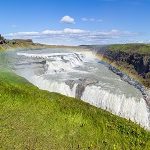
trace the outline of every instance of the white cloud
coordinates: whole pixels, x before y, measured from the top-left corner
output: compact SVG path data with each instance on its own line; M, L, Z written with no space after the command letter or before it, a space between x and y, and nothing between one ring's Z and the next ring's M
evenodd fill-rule
M74 18L73 18L69 16L65 16L63 17L62 17L60 21L63 23L74 24L75 22Z
M79 29L74 29L66 28L65 30L64 28L64 33L71 34L81 34L87 32L87 31Z
M83 17L85 18L81 18L82 21L87 22L103 22L103 20L101 19L89 18Z
M45 30L40 33L43 35L47 35L54 34L55 35L62 34L62 31L60 30Z
M61 44L67 45L71 45L90 44L105 44L110 42L114 40L119 40L123 38L127 38L132 37L137 35L137 33L134 33L126 31L122 31L114 29L110 31L90 31L79 29L65 28L67 29L61 30L45 30L41 32L23 32L9 33L4 35L5 37L10 39L17 38L25 39L30 38L37 42L42 42L49 44L58 44L63 45Z
M10 33L10 35L15 36L35 36L39 34L39 32L18 32L16 33Z
M87 32L87 31L79 29L76 29L66 28L63 30L45 30L38 34L45 35L55 35L68 34L80 34L86 32Z

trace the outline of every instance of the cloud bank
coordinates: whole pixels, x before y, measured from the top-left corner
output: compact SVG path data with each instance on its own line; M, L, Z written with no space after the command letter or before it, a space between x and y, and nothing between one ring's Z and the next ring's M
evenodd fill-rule
M22 32L10 33L3 35L6 37L10 39L18 38L25 39L32 39L35 41L48 44L52 44L67 45L72 45L89 44L107 44L114 40L118 40L122 38L132 37L137 35L137 33L134 33L126 31L122 31L114 29L110 31L91 31L79 29L66 28L63 30L46 30L39 32Z

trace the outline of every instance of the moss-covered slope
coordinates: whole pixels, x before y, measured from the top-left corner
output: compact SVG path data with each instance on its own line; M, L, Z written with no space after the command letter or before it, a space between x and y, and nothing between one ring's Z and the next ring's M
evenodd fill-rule
M142 128L128 120L115 116L110 113L92 106L79 100L71 98L58 94L40 90L32 85L22 78L17 76L10 72L0 70L0 114L1 118L0 122L1 126L1 130L0 135L1 149L14 149L18 150L31 149L42 149L46 150L53 149L59 150L58 149L103 149L118 149L116 150L123 149L148 150L150 147L150 132L146 131Z
M150 44L116 44L108 46L108 49L112 51L119 51L129 53L137 53L143 55L141 54L145 55L143 54L148 55L150 55Z

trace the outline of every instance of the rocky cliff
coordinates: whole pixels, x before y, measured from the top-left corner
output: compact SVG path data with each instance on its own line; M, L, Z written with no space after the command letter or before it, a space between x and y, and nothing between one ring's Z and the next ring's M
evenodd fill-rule
M107 50L106 50L103 56L104 56L104 58L108 59L112 62L115 62L116 66L120 67L118 68L123 68L124 71L125 69L132 75L133 75L139 79L146 87L150 87L150 55L134 53L119 52L121 51L115 52Z
M115 52L108 50L106 50L104 54L104 58L105 57L112 61L116 61L118 65L122 65L122 62L127 63L127 64L132 66L138 74L139 75L143 77L143 78L147 78L149 77L150 69L150 55L143 54L143 55L136 53L128 53L119 51Z

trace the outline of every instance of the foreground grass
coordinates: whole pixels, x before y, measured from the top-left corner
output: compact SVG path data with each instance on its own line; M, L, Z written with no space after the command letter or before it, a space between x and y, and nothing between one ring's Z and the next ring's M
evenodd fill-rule
M25 80L19 77L14 74L7 71L0 71L0 115L1 119L0 122L1 126L0 130L1 144L1 149L6 149L10 150L15 149L19 150L30 149L35 150L33 149L45 150L54 149L58 150L67 149L69 150L74 149L102 149L100 150L109 149L115 149L120 150L127 149L146 150L150 149L150 133L146 131L142 128L135 124L131 122L116 116L110 113L92 106L79 100L71 98L58 94L40 90L29 83Z

